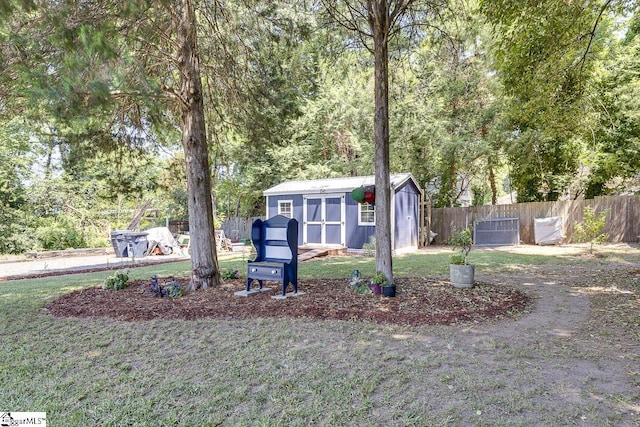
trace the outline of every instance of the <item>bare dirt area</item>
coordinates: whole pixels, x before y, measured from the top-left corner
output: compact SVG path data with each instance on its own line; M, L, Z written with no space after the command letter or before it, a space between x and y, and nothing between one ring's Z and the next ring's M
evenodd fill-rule
M489 319L517 316L531 305L531 298L526 292L508 286L479 283L472 289L457 289L447 282L422 278L396 278L398 290L396 296L391 298L370 294L358 294L343 280L330 279L304 280L299 282L300 295L277 301L271 297L280 293L279 282L267 282L264 287L272 287L270 291L246 297L235 296L233 292L243 290L245 285L241 280L227 281L223 286L190 292L179 298L158 297L147 290L148 282L140 281L131 282L125 289L117 291L103 289L99 287L80 290L60 297L47 307L53 315L68 317L106 317L130 321L158 319L179 319L192 320L205 317L226 318L262 318L279 317L344 320L361 320L379 323L402 325L450 324L462 322L478 322ZM186 288L188 278L176 279Z
M628 258L623 261L611 261L607 256L584 254L584 247L577 251L575 246L566 248L535 248L536 253L550 250L560 256L570 256L577 260L589 259L589 263L570 265L548 265L523 267L513 275L495 275L496 282L513 283L514 279L537 298L530 313L518 321L483 325L462 330L467 333L459 335L461 342L474 348L507 339L510 347L519 347L517 365L535 367L532 383L541 388L548 389L549 395L571 404L591 406L590 413L574 411L574 415L558 415L558 425L591 425L640 426L640 316L640 271L637 258ZM536 397L536 404L553 406L547 399ZM573 412L567 407L566 413Z
M116 270L124 268L146 266L188 260L188 257L177 254L165 256L150 256L139 259L120 258L115 256L112 251L102 249L106 253L100 254L79 255L77 251L63 251L55 256L45 256L34 259L16 256L5 259L0 259L0 282L24 279L31 279L72 274L84 274L102 271Z

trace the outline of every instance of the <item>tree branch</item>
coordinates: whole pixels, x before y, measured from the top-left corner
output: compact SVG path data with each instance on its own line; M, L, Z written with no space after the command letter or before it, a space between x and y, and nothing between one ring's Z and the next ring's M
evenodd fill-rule
M589 41L587 46L581 58L578 62L580 64L579 73L581 75L583 71L586 61L587 56L590 50L594 40L596 33L597 28L606 10L612 2L614 0L607 0L603 6L601 7L598 15L595 21L592 29L589 35Z
M180 96L175 90L174 88L164 85L162 85L163 94L154 94L144 93L144 94L140 91L124 91L116 90L110 91L110 94L113 98L118 99L138 98L144 96L151 98L158 99L162 99L166 100L177 101L182 107L186 107L187 103Z

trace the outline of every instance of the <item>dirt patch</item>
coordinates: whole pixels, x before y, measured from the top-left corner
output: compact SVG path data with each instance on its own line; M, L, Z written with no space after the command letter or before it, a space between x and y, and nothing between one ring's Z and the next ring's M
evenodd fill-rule
M531 307L532 298L525 292L506 285L479 283L472 289L456 289L448 282L424 278L398 278L396 297L390 298L369 294L359 294L341 279L300 280L298 290L304 294L282 300L270 298L280 292L279 284L273 281L265 285L271 287L271 291L247 297L234 296L234 292L245 289L242 280L229 281L220 287L190 292L181 297L173 298L160 298L146 290L148 283L144 281L132 281L125 289L117 291L107 290L97 287L79 290L59 297L47 307L54 316L75 317L106 317L129 321L159 319L238 318L284 317L345 320L359 320L401 325L451 324L463 322L479 322L491 319L516 316ZM186 288L187 278L176 279Z
M155 258L147 260L136 260L134 264L123 264L121 259L117 259L116 263L112 265L86 266L70 267L63 267L62 269L50 271L43 271L23 273L12 275L8 275L0 278L0 282L15 280L31 279L76 274L86 274L105 271L113 271L120 270L124 267L142 267L167 263L180 262L184 261L184 258L175 258L163 257L161 258ZM65 258L58 258L63 263Z

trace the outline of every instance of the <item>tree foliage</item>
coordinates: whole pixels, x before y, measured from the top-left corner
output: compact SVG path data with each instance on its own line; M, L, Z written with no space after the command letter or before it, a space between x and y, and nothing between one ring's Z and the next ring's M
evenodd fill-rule
M640 167L640 123L639 119L640 105L640 37L638 33L640 26L640 16L637 14L630 19L624 39L615 38L610 41L608 58L602 60L594 84L594 95L597 99L597 120L594 126L590 149L593 154L585 161L591 169L586 186L585 197L590 198L600 195L609 194L624 190L629 179L635 177Z
M493 25L496 38L496 67L508 101L505 117L510 126L510 135L506 135L505 151L511 165L511 177L520 201L556 200L567 189L577 173L581 149L586 136L583 130L591 128L592 109L597 108L592 102L592 86L597 60L603 53L606 40L610 38L611 15L624 4L610 0L597 2L568 2L560 0L548 0L537 2L502 1L482 1L482 9Z
M2 173L0 173L0 253L18 253L29 248L19 236L26 237L23 232L26 225L20 221L23 211L28 203L28 189L25 182L29 176L28 172L33 162L33 157L30 153L30 148L27 139L28 132L18 120L13 120L0 126L0 163L2 167Z
M68 127L73 138L80 135L79 144L106 142L116 146L149 144L154 139L153 126L163 126L162 119L171 116L181 131L181 144L185 152L190 224L193 235L191 243L193 271L199 286L205 287L219 283L213 225L211 194L211 176L205 126L204 97L202 86L198 42L198 22L194 3L186 0L175 2L157 2L122 0L86 3L70 1L39 3L35 14L14 12L12 22L20 22L21 26L14 26L9 33L9 44L12 48L11 67L17 77L8 79L16 87L21 87L38 108L47 112L60 124L55 130ZM214 14L202 20L214 29L218 17Z
M45 246L45 241L57 240L61 246L83 244L126 222L126 211L149 197L169 216L187 219L191 197L186 178L195 158L211 162L199 165L211 174L211 189L202 191L201 208L212 199L218 214L251 216L264 214L263 190L284 180L409 171L432 192L438 206L457 206L464 189L473 188L473 203L495 202L501 194L516 189L519 201L554 200L563 197L590 197L632 190L640 166L639 121L638 5L635 1L601 0L595 2L488 0L325 1L318 4L288 0L251 1L223 0L192 2L200 76L202 87L183 85L185 56L177 48L184 21L182 2L126 0L88 2L11 0L0 5L0 159L6 170L0 178L0 198L3 204L0 252L17 252ZM184 126L189 87L200 93L202 117L195 140ZM381 80L380 59L386 55L388 81ZM61 228L79 232L79 243L59 232ZM200 151L190 153L189 142L198 140ZM387 51L372 56L385 42ZM381 213L385 195L376 200Z

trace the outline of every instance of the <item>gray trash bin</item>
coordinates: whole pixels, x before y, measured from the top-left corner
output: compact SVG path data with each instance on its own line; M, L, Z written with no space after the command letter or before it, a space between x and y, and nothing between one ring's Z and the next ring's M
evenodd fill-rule
M127 257L127 247L128 243L125 235L131 232L127 230L116 230L111 232L111 241L116 257Z
M126 255L123 251L123 256L126 256L130 258L143 258L146 254L148 243L147 237L148 233L144 232L128 232L123 235L126 242Z

